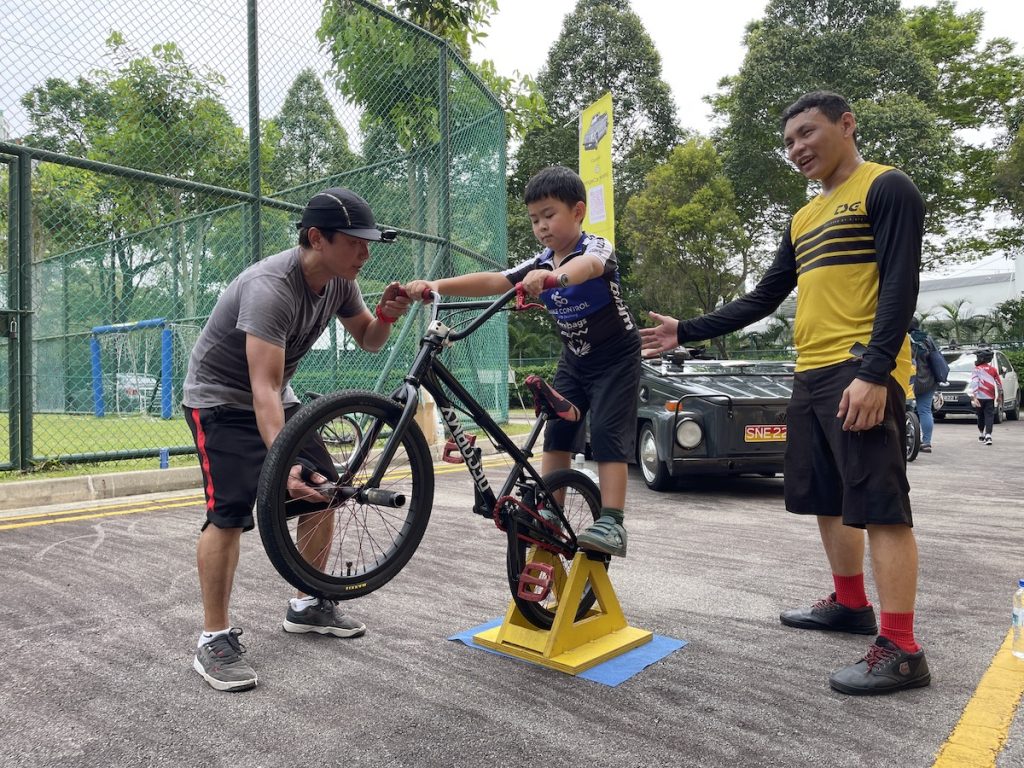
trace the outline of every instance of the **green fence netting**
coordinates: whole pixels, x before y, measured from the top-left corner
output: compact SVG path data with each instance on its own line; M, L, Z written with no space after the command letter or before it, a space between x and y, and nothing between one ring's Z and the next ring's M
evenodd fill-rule
M374 245L359 282L370 307L388 282L506 266L504 115L497 101L443 41L363 0L210 3L141 4L136 0L71 0L56 5L12 0L0 36L0 240L1 357L8 371L0 380L0 422L9 439L0 445L0 469L20 469L42 463L147 457L191 451L191 438L178 407L189 350L219 295L232 278L256 259L296 245L294 221L307 198L326 186L350 186L370 202L379 221L402 235L395 245ZM339 324L327 329L292 381L298 393L352 387L390 390L402 377L424 328L422 311L399 323L386 350L372 355L357 349ZM449 366L496 418L507 417L507 332L502 316L447 353Z

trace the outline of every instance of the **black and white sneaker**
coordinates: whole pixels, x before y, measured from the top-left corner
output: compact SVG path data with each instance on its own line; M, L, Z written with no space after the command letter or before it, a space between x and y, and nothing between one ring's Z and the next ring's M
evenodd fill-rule
M214 689L225 691L241 691L254 688L257 684L257 673L242 657L246 649L237 638L243 633L240 628L232 628L228 633L220 635L211 641L198 647L193 662L193 667L206 681Z
M986 434L985 436L984 434L984 443L986 446L990 446L993 444L992 437L990 434Z
M283 627L286 632L293 633L315 633L345 638L356 637L365 633L366 628L364 624L349 616L340 613L332 600L319 599L316 603L298 612L289 605Z

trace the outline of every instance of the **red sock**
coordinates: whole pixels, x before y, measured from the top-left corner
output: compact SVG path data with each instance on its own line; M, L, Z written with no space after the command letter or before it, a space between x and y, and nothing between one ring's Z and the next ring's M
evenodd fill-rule
M914 637L913 627L914 619L914 612L897 613L881 611L881 617L880 634L908 653L915 653L921 649Z
M842 576L833 574L837 602L846 607L853 609L865 608L870 604L867 598L864 586L864 573L851 576Z

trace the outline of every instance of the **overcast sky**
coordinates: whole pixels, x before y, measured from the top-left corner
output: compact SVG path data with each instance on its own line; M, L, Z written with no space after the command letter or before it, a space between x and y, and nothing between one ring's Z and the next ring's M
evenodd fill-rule
M631 6L641 19L662 59L663 77L673 91L680 125L706 133L710 130L710 109L701 98L716 91L718 80L739 70L745 51L742 44L745 27L750 21L763 15L767 0L720 0L716 2L693 2L689 0L631 0ZM474 60L489 59L495 62L498 72L507 76L514 71L536 75L545 62L549 50L560 34L564 17L574 9L577 0L500 0L498 14L493 17L488 36L474 51ZM1015 41L1017 53L1024 54L1024 0L957 0L957 10L981 9L985 14L984 39L1003 35ZM1010 271L1013 267L1003 257L998 256L957 270L956 274ZM903 2L904 7L935 4L934 0Z

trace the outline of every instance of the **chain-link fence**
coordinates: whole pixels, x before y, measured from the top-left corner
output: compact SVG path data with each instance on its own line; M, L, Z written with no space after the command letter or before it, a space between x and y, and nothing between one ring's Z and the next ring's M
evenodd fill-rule
M180 412L180 389L191 344L222 290L247 264L296 244L294 221L308 197L326 186L349 186L368 200L381 224L401 232L395 245L374 245L359 282L371 308L388 281L498 268L506 264L504 115L498 102L444 42L363 0L268 0L226 3L69 0L63 3L5 2L0 40L0 258L6 258L0 293L8 376L0 378L7 446L0 445L0 469L25 468L46 461L81 461L191 452L191 438ZM397 326L385 351L372 355L360 351L337 323L317 342L292 380L297 392L353 386L388 390L401 379L422 331L422 311ZM448 364L479 400L501 419L507 414L507 334L500 319L449 352Z

